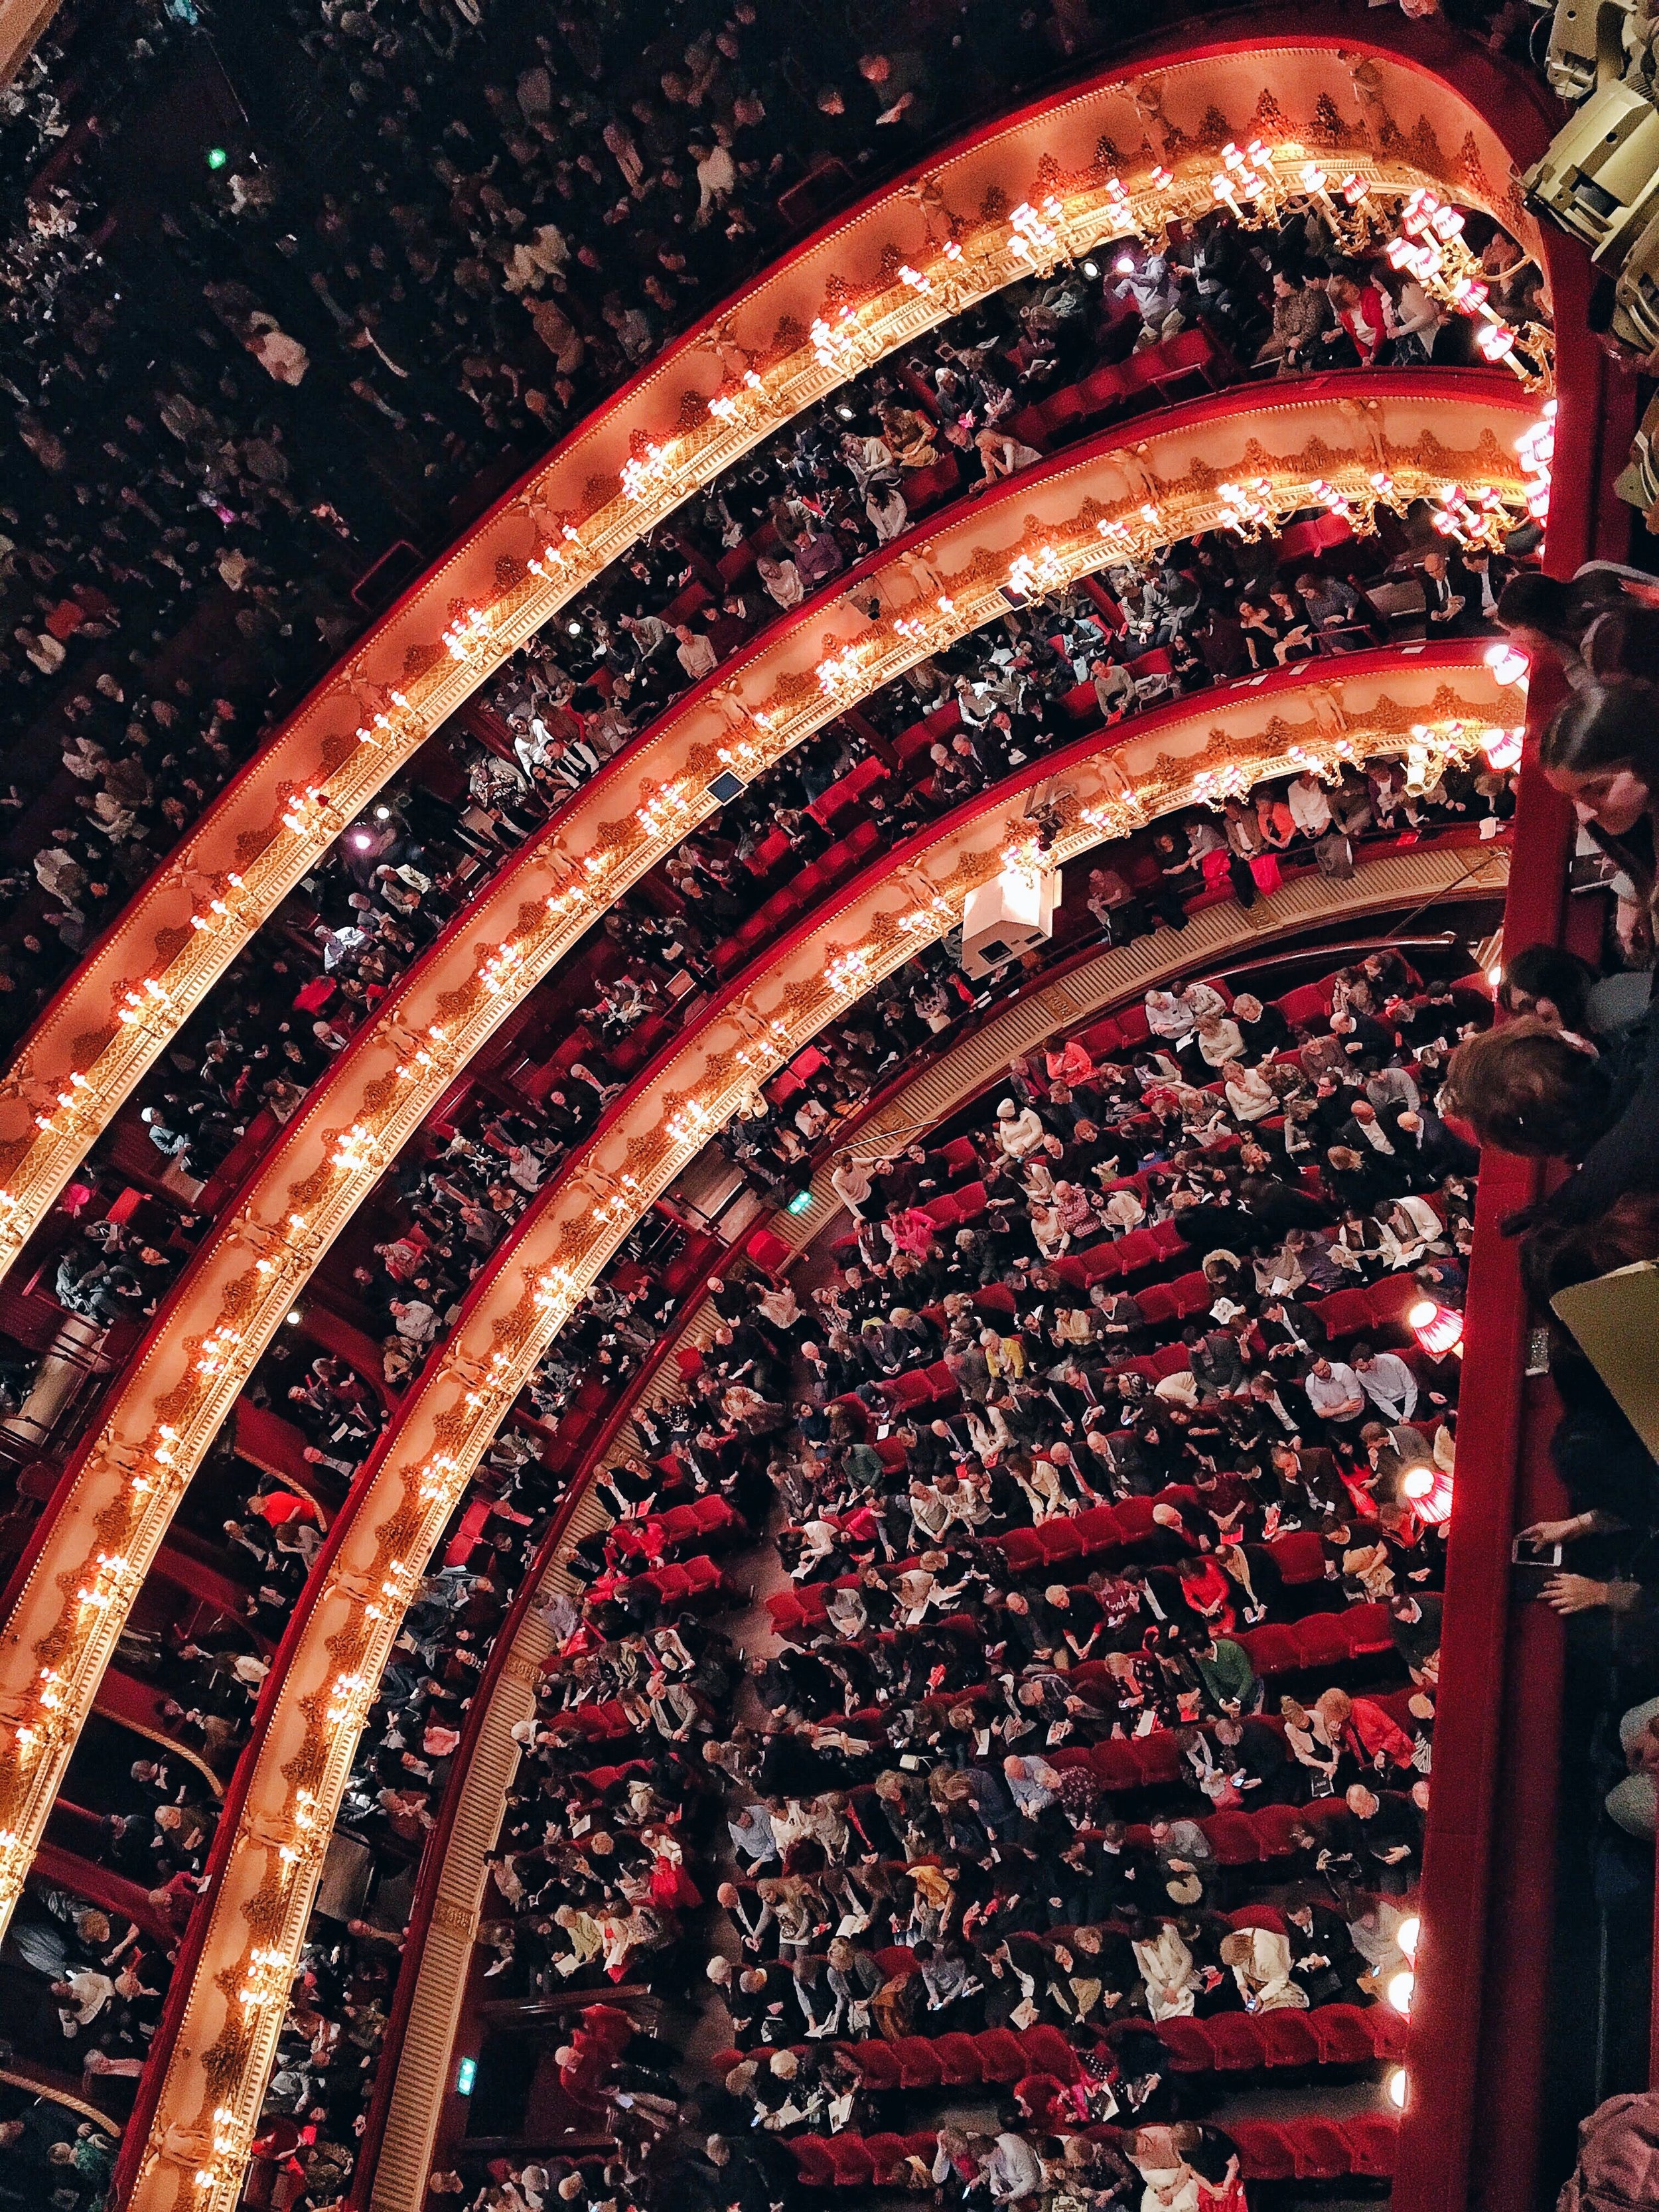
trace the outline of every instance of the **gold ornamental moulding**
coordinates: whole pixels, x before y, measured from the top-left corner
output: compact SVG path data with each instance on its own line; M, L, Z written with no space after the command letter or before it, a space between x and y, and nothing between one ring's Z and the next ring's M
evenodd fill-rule
M72 1467L0 1629L0 1925L27 1862L126 1613L187 1483L323 1252L467 1060L603 909L682 836L704 803L654 783L623 820L580 818L586 856L524 855L497 880L463 929L443 939L283 1134L191 1263ZM1340 394L1261 395L1255 404L1165 423L1137 447L1056 466L1040 483L970 511L955 543L899 555L884 580L884 613L873 623L859 605L838 603L840 629L803 635L799 623L676 722L677 757L711 772L733 745L751 747L756 769L875 684L1006 608L1008 579L1017 572L1050 589L1113 558L1123 514L1137 516L1144 550L1207 526L1223 502L1218 464L1243 470L1287 513L1306 503L1313 480L1351 486L1357 499L1380 463L1402 492L1484 482L1511 501L1522 496L1511 435L1528 417L1519 394L1472 375L1474 391L1425 390L1357 400L1349 378Z
M1061 865L1173 808L1214 793L1218 778L1256 779L1309 766L1329 776L1346 761L1429 740L1442 757L1471 757L1505 704L1483 664L1460 675L1405 663L1348 687L1335 675L1299 690L1202 705L1175 726L1033 767L1023 789L1000 796L859 884L701 1020L629 1089L602 1127L530 1209L473 1287L457 1325L410 1393L339 1520L264 1717L218 1887L204 1901L209 1923L171 2048L128 2212L228 2212L236 2203L321 1864L363 1723L414 1590L479 1461L536 1365L642 1213L761 1084L877 982L956 924L969 892L1005 872ZM1061 824L1050 856L1039 854L1023 802L1037 784L1048 785Z
M1350 174L1381 198L1428 186L1491 213L1543 255L1510 151L1477 106L1431 70L1380 48L1297 37L1195 58L1146 58L978 136L855 209L745 288L610 401L458 542L283 724L136 897L38 1021L0 1087L0 1273L9 1265L109 1119L248 939L373 796L499 665L627 547L781 424L891 351L1012 282L1215 204L1212 182L1223 147L1242 143L1273 189L1289 188L1311 163L1336 184ZM1410 50L1410 25L1383 36ZM1524 97L1508 125L1527 128Z

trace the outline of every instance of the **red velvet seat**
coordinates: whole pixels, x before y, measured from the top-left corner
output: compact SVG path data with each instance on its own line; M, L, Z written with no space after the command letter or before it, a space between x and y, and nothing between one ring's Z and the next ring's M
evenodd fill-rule
M1161 1327L1178 1320L1179 1313L1173 1286L1164 1284L1154 1284L1137 1294L1136 1301L1147 1324L1152 1327Z
M946 2087L977 2086L984 2079L975 2039L967 2033L950 2032L934 2038L933 2046L940 2065L942 2082Z
M1299 1531L1275 1540L1272 1547L1273 1563L1286 1584L1304 1584L1322 1581L1325 1572L1325 1554L1321 1539L1314 1531Z
M1034 1572L1043 1565L1044 1552L1036 1529L1016 1529L1009 1531L996 1540L1011 1571L1022 1576ZM769 1607L776 1601L769 1601Z
M877 2093L897 2089L901 2085L900 2063L894 2046L878 2039L848 2046L850 2056L866 2087Z
M1089 1507L1074 1517L1073 1522L1084 1555L1088 1556L1120 1540L1116 1509L1109 1505Z
M1165 2020L1157 2024L1157 2032L1170 2051L1173 2069L1186 2072L1206 2072L1212 2069L1213 2061L1207 2023L1194 2018L1176 2018Z
M1350 2117L1340 2123L1352 2173L1376 2178L1389 2178L1394 2173L1397 2146L1397 2124L1389 2116L1381 2113L1362 2113Z
M848 2134L831 2136L829 2139L829 2153L836 2185L843 2187L864 2187L869 2185L873 2178L873 2162L867 2144L862 2137Z
M896 2039L891 2046L898 2063L901 2085L905 2089L939 2087L942 2079L942 2071L932 2044L928 2039L916 2035Z
M1350 1656L1388 1650L1393 1644L1392 1622L1388 1606L1381 1601L1352 1606L1339 1617Z
M1049 2024L1040 2024L1024 2030L1019 2038L1028 2071L1050 2074L1064 2082L1073 2082L1081 2076L1082 2068L1072 2044L1058 2028Z
M1256 2019L1246 2012L1218 2014L1204 2021L1212 2052L1212 2063L1218 2071L1251 2071L1265 2064L1264 2049Z
M1181 1757L1173 1729L1160 1729L1147 1735L1128 1739L1127 1747L1133 1753L1140 1787L1164 1787L1177 1781L1182 1772Z
M1284 1915L1278 1908L1268 1905L1249 1904L1234 1910L1228 1916L1232 1928L1237 1930L1261 1930L1282 1935L1287 1932Z
M885 2185L892 2173L908 2154L908 2138L900 2134L890 2131L878 2131L866 2136L863 2140L871 2161L872 2180L877 2186Z
M1293 2124L1243 2120L1233 2123L1227 2130L1238 2147L1242 2170L1249 2180L1284 2180L1294 2179L1297 2170L1292 2143Z
M1349 1656L1349 1644L1341 1615L1314 1613L1295 1625L1295 1636L1299 1664L1304 1669L1319 1669L1339 1664Z
M826 2188L836 2185L836 2173L830 2138L808 2134L790 2140L789 2146L798 2162L802 2183L808 2187Z
M1018 2080L1029 2070L1019 2038L1006 2028L983 2030L974 2038L983 2081L988 2083L1008 2084Z
M1376 2055L1376 2041L1368 2011L1354 2004L1340 2003L1317 2007L1309 2016L1318 2043L1321 2062L1328 2064L1358 2065L1372 2062Z
M1097 369L1083 380L1079 388L1086 413L1091 419L1102 416L1121 404L1131 389L1130 380L1126 377L1122 365L1114 363Z
M1350 2154L1343 2127L1336 2123L1305 2116L1298 2117L1290 2135L1297 2179L1340 2179L1350 2171Z
M1318 2063L1320 2054L1316 2034L1305 2011L1282 2008L1258 2014L1255 2021L1262 2053L1262 2063L1269 2067L1312 2066Z
M1329 1337L1334 1339L1369 1328L1372 1325L1369 1288L1334 1291L1318 1302L1318 1315Z
M1159 1256L1156 1238L1151 1230L1143 1228L1133 1231L1117 1241L1115 1249L1121 1273L1126 1275L1152 1263Z
M1166 339L1147 352L1152 362L1152 380L1161 394L1167 394L1171 386L1183 380L1194 378L1207 387L1214 388L1222 360L1221 352L1208 331L1200 326L1194 326Z
M1089 1753L1091 1766L1099 1788L1109 1791L1127 1791L1138 1786L1139 1769L1133 1742L1124 1739L1107 1739L1094 1745Z
M1251 1816L1240 1812L1216 1814L1201 1823L1218 1863L1224 1866L1255 1864L1262 1856L1259 1838Z
M1070 1518L1056 1517L1041 1524L1035 1532L1038 1538L1043 1561L1048 1565L1055 1565L1080 1557L1083 1547L1076 1528Z
M1297 1637L1292 1627L1278 1624L1272 1624L1239 1634L1236 1639L1248 1653L1253 1669L1258 1676L1268 1676L1296 1670L1302 1664Z

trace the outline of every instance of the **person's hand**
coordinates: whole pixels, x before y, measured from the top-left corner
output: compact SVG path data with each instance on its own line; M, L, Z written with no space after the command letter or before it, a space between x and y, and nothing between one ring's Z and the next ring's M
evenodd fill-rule
M1577 1574L1564 1573L1550 1577L1542 1586L1541 1596L1563 1618L1575 1613L1606 1607L1610 1601L1609 1585Z
M1546 1547L1570 1540L1581 1533L1581 1521L1577 1516L1564 1519L1539 1521L1518 1531L1516 1541Z

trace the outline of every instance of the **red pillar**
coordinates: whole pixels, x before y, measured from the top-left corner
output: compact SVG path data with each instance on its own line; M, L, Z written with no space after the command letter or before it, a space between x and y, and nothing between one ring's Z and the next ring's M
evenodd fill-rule
M1562 1505L1547 1449L1558 1411L1547 1382L1524 1378L1529 1318L1521 1283L1517 1244L1498 1233L1502 1218L1538 1194L1540 1165L1488 1151L1483 1158L1469 1287L1455 1507L1451 1524L1431 1815L1421 1895L1422 1928L1407 2062L1409 2088L1393 2185L1395 2212L1517 2212L1537 2201L1553 1936L1562 1665L1561 1624L1538 1604L1511 1604L1510 1547L1516 1529ZM1566 579L1589 557L1623 557L1631 516L1611 491L1635 425L1634 383L1613 371L1585 332L1589 269L1577 250L1551 241L1557 328L1564 342L1547 570ZM1541 669L1532 686L1503 944L1506 960L1528 945L1560 941L1574 821L1535 767L1535 737L1563 694L1559 674Z

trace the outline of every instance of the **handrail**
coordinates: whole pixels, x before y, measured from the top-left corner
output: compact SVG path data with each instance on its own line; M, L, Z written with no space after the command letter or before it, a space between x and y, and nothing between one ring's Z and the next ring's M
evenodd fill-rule
M1516 191L1516 162L1540 152L1552 131L1540 88L1459 40L1407 22L1367 24L1367 83L1354 82L1348 24L1311 28L1306 9L1267 13L1257 36L1182 51L1178 33L1139 49L1133 67L1104 72L965 138L826 226L644 368L494 506L376 624L275 733L129 903L33 1026L0 1088L0 1270L11 1262L111 1115L252 933L386 780L501 660L641 533L805 405L955 312L1030 271L1005 214L1019 199L1054 204L1060 257L1207 206L1217 135L1257 136L1240 103L1261 92L1289 132L1285 164L1304 161L1307 147L1389 190L1434 185L1495 213L1550 263ZM1139 100L1139 72L1156 65L1159 94L1150 120ZM1107 170L1115 138L1142 150ZM1164 156L1176 184L1153 181Z

